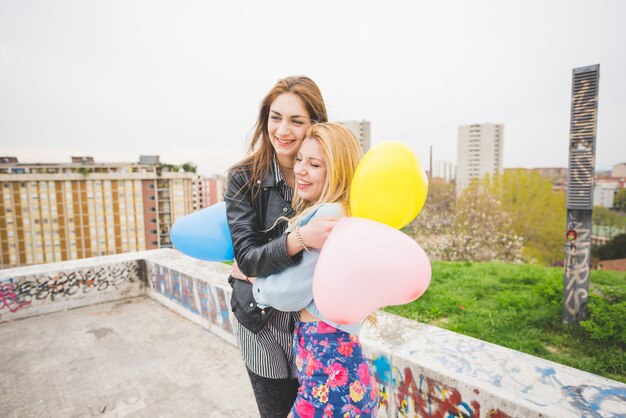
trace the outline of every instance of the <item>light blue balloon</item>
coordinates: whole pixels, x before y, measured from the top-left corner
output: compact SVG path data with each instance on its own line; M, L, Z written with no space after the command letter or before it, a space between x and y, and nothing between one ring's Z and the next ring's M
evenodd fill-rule
M175 222L170 232L170 238L176 249L189 256L199 259L209 261L229 261L234 259L234 253L231 235L227 222L226 211L226 207L224 202L220 202L209 207L193 213L182 218Z

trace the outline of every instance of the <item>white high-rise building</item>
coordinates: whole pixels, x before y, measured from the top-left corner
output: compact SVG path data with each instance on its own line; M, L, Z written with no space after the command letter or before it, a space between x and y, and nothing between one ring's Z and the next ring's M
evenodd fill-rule
M359 141L363 154L364 154L370 149L371 145L370 122L365 120L359 121L337 121L337 123L341 124L351 130Z
M503 139L504 124L483 123L461 126L458 129L457 164L457 195L473 181L481 178L488 174L502 173Z

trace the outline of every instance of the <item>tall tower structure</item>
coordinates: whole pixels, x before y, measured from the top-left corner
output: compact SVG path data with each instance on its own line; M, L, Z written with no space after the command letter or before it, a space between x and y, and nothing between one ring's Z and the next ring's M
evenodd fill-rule
M359 141L363 154L364 154L371 148L371 143L370 122L365 120L359 121L338 121L337 123L341 124L351 130Z
M591 254L591 240L593 197L598 101L599 77L600 66L598 64L573 69L572 77L571 116L569 147L569 163L567 183L567 226L565 252L565 264L563 294L563 322L568 323L577 323L588 318L587 310L589 287L589 274Z
M476 124L459 126L458 130L457 153L457 195L474 181L483 177L487 174L502 173L503 140L504 128L503 124L484 123L482 124Z

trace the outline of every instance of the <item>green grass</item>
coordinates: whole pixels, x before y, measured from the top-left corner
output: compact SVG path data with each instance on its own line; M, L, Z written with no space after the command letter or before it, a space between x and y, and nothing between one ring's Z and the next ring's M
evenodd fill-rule
M626 383L626 357L624 353L626 346L626 272L591 271L590 319L582 327L562 324L562 293L563 269L529 265L492 263L433 262L433 277L429 290L419 299L407 305L387 307L385 311L477 338Z

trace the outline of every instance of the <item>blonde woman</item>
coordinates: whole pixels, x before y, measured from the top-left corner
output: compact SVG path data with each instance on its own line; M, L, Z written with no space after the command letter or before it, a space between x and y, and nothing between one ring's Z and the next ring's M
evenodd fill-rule
M298 395L290 413L291 417L312 417L349 416L372 417L378 414L378 393L376 381L363 355L359 336L360 324L340 325L328 321L317 308L312 293L313 274L319 251L308 247L305 242L299 242L305 253L300 264L278 273L254 279L253 294L260 306L272 306L282 311L300 311L300 321L296 323L294 335L294 352L299 384ZM349 216L349 189L354 172L361 157L361 151L355 136L343 126L333 123L322 123L311 126L308 131L297 156L294 170L297 187L293 202L296 215L290 222L288 230L298 238L300 229L321 216Z

